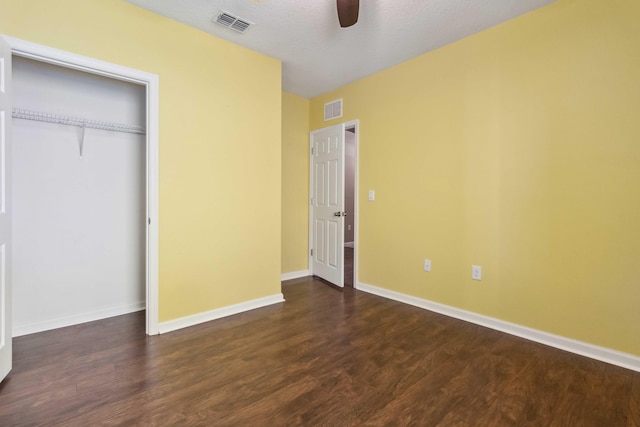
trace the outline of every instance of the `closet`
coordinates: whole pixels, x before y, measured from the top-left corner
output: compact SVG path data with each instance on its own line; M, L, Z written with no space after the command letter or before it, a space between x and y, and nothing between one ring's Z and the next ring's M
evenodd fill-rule
M146 122L146 87L15 56L13 60L13 215L13 334L17 336L145 309L146 251L146 144L144 127Z

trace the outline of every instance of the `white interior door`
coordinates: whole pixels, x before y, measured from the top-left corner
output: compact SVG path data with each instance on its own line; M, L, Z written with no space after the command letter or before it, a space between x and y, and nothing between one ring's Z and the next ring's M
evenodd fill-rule
M345 125L341 124L317 131L311 132L311 200L312 222L311 238L312 242L311 261L313 274L322 278L340 287L344 287L344 217L345 213L344 202L344 160L345 154L344 143Z
M11 120L12 116L11 95L11 49L4 39L0 38L0 380L4 379L12 368L11 288L10 260L11 250L11 212L10 205L11 197L10 193L11 163Z

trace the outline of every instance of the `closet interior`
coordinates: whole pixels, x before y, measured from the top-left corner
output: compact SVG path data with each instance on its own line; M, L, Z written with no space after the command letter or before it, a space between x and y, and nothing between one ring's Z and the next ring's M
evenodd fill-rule
M13 335L17 336L145 309L146 287L146 90L144 86L87 73L21 57L14 55L13 60L13 215Z

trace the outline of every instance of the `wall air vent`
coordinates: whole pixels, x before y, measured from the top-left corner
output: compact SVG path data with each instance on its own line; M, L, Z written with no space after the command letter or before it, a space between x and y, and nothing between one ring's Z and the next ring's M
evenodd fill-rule
M215 18L212 21L218 24L236 31L242 33L246 32L250 26L254 25L252 22L242 19L234 15L224 11L221 11L219 15Z
M342 105L343 99L332 101L328 103L324 104L324 120L326 121L341 117L342 117L342 112L343 110Z

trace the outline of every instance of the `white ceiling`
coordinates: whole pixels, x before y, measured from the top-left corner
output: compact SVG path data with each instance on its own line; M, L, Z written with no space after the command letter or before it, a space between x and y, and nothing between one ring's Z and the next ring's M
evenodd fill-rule
M359 22L352 27L344 29L339 26L335 0L127 0L128 2L243 46L281 60L283 73L283 90L307 98L319 95L490 27L551 3L556 0L361 0ZM254 24L244 35L212 22L222 9Z

